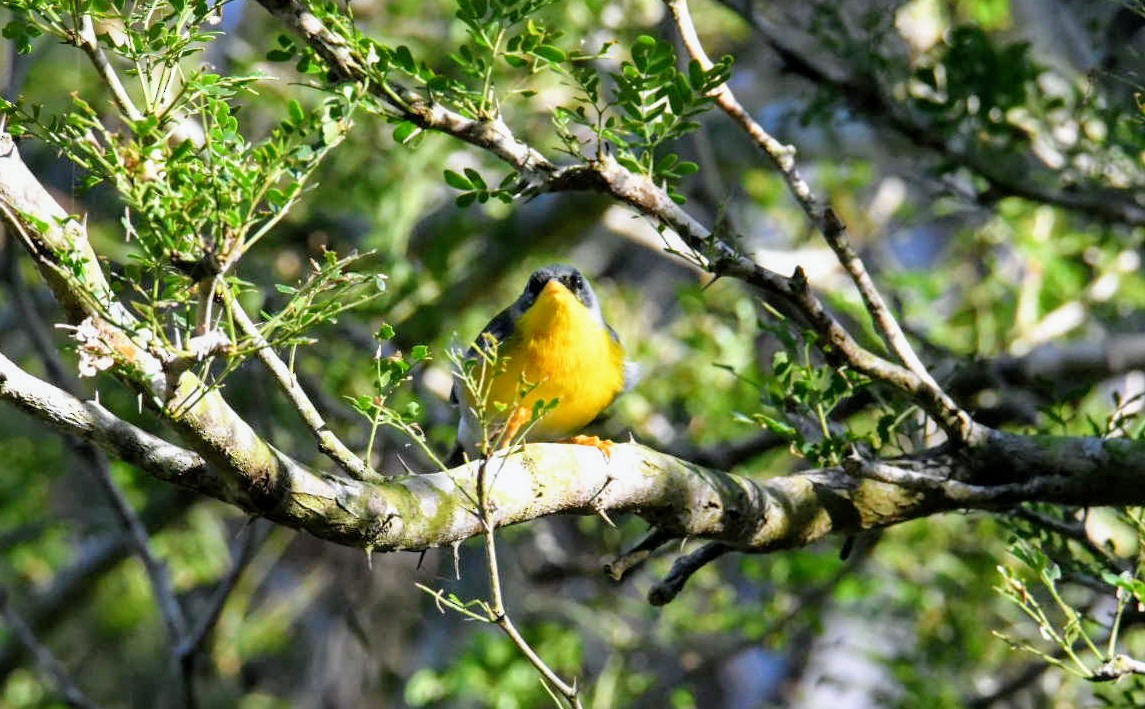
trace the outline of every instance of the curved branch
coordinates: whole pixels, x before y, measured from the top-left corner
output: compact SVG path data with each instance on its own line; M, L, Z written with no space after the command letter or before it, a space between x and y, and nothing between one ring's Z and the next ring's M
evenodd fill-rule
M1131 371L1145 368L1145 334L1119 334L1096 340L1044 344L1021 356L1004 355L996 358L977 361L957 369L947 385L959 395L970 395L995 386L1024 387L1046 383L1070 386L1086 385Z
M630 172L608 155L585 166L575 166L561 171L545 186L548 191L587 190L608 194L676 232L685 243L705 259L709 270L718 276L732 276L762 291L770 303L789 316L811 328L819 337L818 345L836 365L847 365L872 378L889 384L912 398L957 441L973 446L983 438L987 430L977 423L940 388L931 386L909 369L889 361L862 347L826 308L810 289L803 271L797 267L792 277L785 277L756 263L705 227L677 204L647 177Z
M761 126L739 102L726 81L708 93L716 103L754 142L784 178L790 193L794 196L808 218L821 233L856 286L873 321L886 343L902 364L919 380L918 385L932 390L931 397L947 406L947 417L956 418L967 425L971 421L970 416L945 394L920 359L877 288L865 265L853 248L847 236L846 227L830 207L824 207L799 172L795 159L796 149L780 142ZM666 0L686 50L706 72L714 68L697 35L686 0ZM959 435L973 428L961 425L946 428L948 434Z
M710 539L740 551L765 552L807 545L830 534L850 534L956 509L995 509L1032 501L1078 505L1145 504L1145 488L1137 484L1145 463L1145 440L1023 436L993 431L978 447L954 452L941 448L910 458L823 469L760 481L697 466L635 444L617 444L608 460L592 447L563 444L534 444L491 460L490 513L498 528L558 513L594 515L601 511L636 514L670 536ZM19 370L7 359L0 356L0 400L11 401L35 417L94 441L153 475L235 505L251 513L341 544L380 551L415 550L448 545L481 534L484 528L469 501L476 499L478 461L443 473L396 477L377 484L328 476L279 457L273 464L256 471L236 470L226 477L213 473L197 455L171 445L120 420L92 402L84 402Z
M373 75L368 63L345 39L333 31L300 0L257 0L266 10L299 36L327 62L332 80L360 82L367 85L374 95L391 107L402 119L410 121L419 127L448 134L488 151L512 166L531 182L546 180L558 169L548 158L516 138L500 118L481 120L467 118L418 93Z
M216 496L244 498L243 508L262 509L260 499L274 489L284 469L296 469L299 465L269 445L231 408L217 389L213 389L185 369L175 353L166 352L156 345L137 319L112 296L106 277L87 239L86 228L80 220L67 214L23 163L11 135L0 130L0 215L20 238L73 324L84 324L87 340L81 348L96 348L96 356L110 358L115 373L155 407L202 458L167 473L174 483L192 475L186 467L206 468L202 461L210 462L212 474L204 475L205 494ZM77 435L101 434L100 445L115 445L115 423L109 424L103 418L111 415L96 405L73 401L62 414L77 417L69 421L51 421L66 429L79 424ZM165 468L140 460L140 466L163 477ZM26 410L38 410L38 404L24 401ZM27 389L35 395L43 393L32 386ZM138 431L127 437L148 435Z
M983 428L913 372L863 349L810 291L800 269L788 279L755 263L691 217L649 179L629 172L608 156L562 172L495 122L472 121L434 106L394 100L428 127L457 136L542 179L539 191L592 190L606 193L675 230L717 274L741 278L815 330L828 356L911 396L965 446L933 450L905 459L857 464L758 481L694 465L634 444L617 445L609 459L582 445L535 444L488 462L496 482L487 501L490 518L498 528L552 514L635 513L670 536L704 538L739 551L764 552L807 545L829 534L850 534L954 509L995 509L1031 500L1075 505L1145 504L1145 489L1137 483L1145 464L1145 441L1019 436ZM157 477L188 487L279 523L346 545L385 551L443 546L480 534L484 526L468 501L476 499L478 463L437 474L399 477L377 482L338 478L300 465L259 438L216 392L203 393L204 385L189 373L166 375L161 357L132 339L134 319L107 296L106 282L78 221L68 217L27 171L6 134L0 133L0 207L75 320L104 317L117 347L117 373L148 394L196 453L171 445L120 420L92 402L83 402L22 372L0 357L0 395L34 416L96 442ZM285 13L310 42L320 42L345 71L361 69L347 46L293 0L259 0L273 12Z
M271 373L291 402L317 443L320 450L352 477L363 480L377 477L377 473L371 469L368 463L357 456L330 430L321 414L300 383L296 374L278 355L267 341L241 305L225 288L221 292L230 315L241 332L258 346L256 354Z

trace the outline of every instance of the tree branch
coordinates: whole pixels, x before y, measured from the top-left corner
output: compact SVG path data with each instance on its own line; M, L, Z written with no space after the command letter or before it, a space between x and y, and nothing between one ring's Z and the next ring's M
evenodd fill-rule
M247 505L258 509L263 495L274 488L282 468L295 468L297 464L265 442L227 403L220 393L184 369L181 353L161 350L129 310L112 297L105 275L87 239L84 223L66 213L32 174L21 159L10 134L0 131L0 214L20 238L73 324L83 324L95 341L84 345L99 347L98 355L112 358L114 371L162 414L179 433L212 467L202 482L214 490L231 485L231 494L244 498ZM57 422L65 427L78 424L104 436L101 445L121 444L100 418L107 413L97 406L75 402L64 408L78 420ZM175 466L168 479L183 479L189 465ZM142 466L163 477L163 465ZM165 450L188 454L173 445ZM28 408L37 408L33 402L25 402ZM36 395L36 387L29 387L32 396Z
M941 389L917 355L847 237L845 226L832 209L823 206L798 170L794 146L783 144L762 127L738 101L728 84L724 83L709 92L716 103L752 140L782 175L791 193L813 225L820 231L859 291L868 311L887 344L903 364L926 386L934 390L937 397L943 399ZM706 72L714 68L697 35L686 0L666 0L686 50ZM957 407L949 397L945 397L954 409L951 413L957 417Z
M0 133L0 207L74 321L102 318L116 346L117 371L161 410L197 453L174 446L30 376L0 355L0 396L38 418L95 442L153 475L236 505L249 513L349 546L385 551L445 546L480 534L484 528L469 502L477 498L477 466L490 465L497 483L489 492L489 526L501 527L552 514L635 513L669 536L712 540L707 550L765 552L809 544L829 534L851 534L954 509L993 509L1030 500L1084 505L1145 503L1138 477L1145 468L1145 441L1021 436L983 428L924 378L861 347L811 292L800 268L789 279L759 265L686 213L649 179L626 170L609 156L561 171L518 139L501 122L468 120L411 93L370 84L416 124L453 135L498 156L538 181L536 191L588 190L606 193L677 232L714 273L742 279L817 333L819 344L832 361L894 386L920 405L963 446L931 450L898 460L868 462L757 481L698 466L631 444L618 445L608 460L584 446L544 444L438 474L397 477L383 481L345 480L304 467L267 444L214 392L188 372L167 372L164 355L133 339L136 320L113 299L81 225L56 204L21 162L9 135ZM273 13L283 18L347 78L365 81L371 78L346 43L294 0L259 0Z
M183 643L187 630L186 618L177 598L166 567L152 552L150 537L142 521L112 477L106 456L89 440L66 433L65 437L76 454L85 461L98 487L106 498L117 520L132 541L136 554L142 563L150 583L173 646ZM28 297L15 260L15 250L10 243L3 254L6 283L32 339L37 352L51 376L73 394L78 390L78 382L65 369L42 318ZM190 678L183 675L185 687L190 687ZM86 25L90 30L90 18L85 17Z
M448 134L495 155L525 175L533 193L584 189L608 194L676 232L716 275L728 275L757 286L804 321L810 321L822 337L821 346L835 347L843 359L863 373L889 383L918 399L923 407L954 440L972 444L983 431L941 389L909 369L903 369L860 347L809 291L798 273L789 280L756 264L695 220L649 179L626 170L607 154L587 164L560 169L537 151L516 138L499 118L483 121L467 119L410 90L402 88L372 74L363 58L298 0L259 0L260 4L304 39L328 64L335 80L359 82L417 126ZM797 294L792 286L803 285ZM806 186L800 179L792 184ZM792 164L791 175L798 179Z
M707 269L718 276L731 276L759 289L776 308L815 331L819 338L816 343L832 363L846 365L872 378L889 384L913 399L956 441L975 446L988 430L979 425L940 388L932 387L910 370L889 361L862 347L811 291L801 268L788 278L759 265L707 229L673 201L647 177L630 172L606 154L584 166L576 166L562 170L544 188L550 191L577 190L596 191L610 195L677 233L684 242L706 261Z
M37 633L49 632L54 625L67 617L63 610L79 604L83 590L95 588L92 580L108 572L129 556L132 549L131 542L124 534L115 535L86 542L77 560L55 575L50 586L38 594L33 604L25 610L24 616L28 625ZM0 685L4 684L12 672L19 666L25 646L11 639L0 645Z
M1095 682L1102 682L1119 680L1129 674L1145 675L1145 662L1123 654L1118 654L1108 661L1095 668L1088 680Z
M395 111L398 116L422 128L447 134L490 152L513 167L530 182L544 181L558 169L548 158L516 138L500 118L481 120L467 118L417 93L374 74L367 63L348 43L298 0L257 0L266 10L299 36L327 62L333 81L349 81L363 83L371 92Z
M237 548L232 554L232 565L224 578L220 581L211 598L207 609L200 617L193 630L176 649L176 655L184 665L189 663L202 647L216 625L228 598L257 551L269 537L272 526L265 524L252 523Z
M24 621L11 605L6 590L0 587L0 615L16 638L33 654L43 671L49 675L68 706L78 709L99 709L99 705L89 699L75 683L66 669L49 649L40 642L33 631Z
M850 534L956 509L995 509L1031 501L1078 505L1145 504L1145 490L1136 483L1145 466L1145 441L1075 437L1034 437L992 431L980 446L956 451L941 448L908 458L866 464L859 471L829 468L759 481L693 465L635 444L618 444L607 461L589 447L559 444L534 444L513 455L498 455L489 464L497 483L490 492L491 512L499 528L553 514L635 513L670 536L710 539L740 551L765 552L807 545L829 534ZM224 477L203 464L202 459L139 430L93 403L81 401L24 373L0 355L0 400L9 400L37 418L96 442L155 476L235 505L248 512L347 546L385 551L445 546L480 534L483 530L468 501L476 498L476 462L442 473L391 478L375 484L323 475L281 456L261 468L237 468Z
M368 464L356 455L328 428L324 419L299 382L297 377L275 352L243 308L224 287L221 291L229 312L243 335L251 339L258 348L257 355L273 376L289 399L314 437L320 450L346 472L358 480L378 479L378 475Z
M1135 190L1072 185L1062 189L1059 173L1030 158L1009 170L994 149L984 149L972 140L961 144L946 137L946 132L932 127L925 119L898 102L883 89L878 77L854 71L855 63L835 66L813 57L806 48L824 46L819 39L804 36L802 43L794 38L800 34L787 27L781 28L765 17L756 4L720 0L723 4L741 16L782 59L786 69L818 85L830 87L854 110L875 124L888 127L918 146L971 171L985 180L989 186L989 192L979 196L981 201L995 201L1001 197L1010 196L1060 207L1104 221L1136 226L1145 225L1145 207L1137 202Z
M96 579L112 570L133 552L131 541L124 533L84 541L77 551L77 559L55 574L50 584L36 594L22 615L37 634L45 634L70 617L64 610L82 606L85 598L97 588ZM172 490L152 497L141 513L144 522L153 532L180 521L191 502L191 495ZM10 640L0 645L0 686L6 680L21 658L20 645Z
M630 573L639 568L662 546L676 539L673 535L668 534L659 529L653 529L633 548L619 555L612 561L605 565L604 570L614 581L621 581Z
M972 394L996 386L1025 387L1045 383L1070 386L1085 385L1134 370L1145 368L1145 334L1123 334L1096 340L1046 344L1020 356L1002 356L994 359L978 360L959 368L950 379L949 388L959 394Z
M109 89L116 104L127 119L133 122L137 122L143 120L143 115L134 104L99 43L91 16L85 13L80 19L80 28L72 32L71 43L82 50L87 54L92 63Z
M693 574L733 549L719 542L712 542L704 545L693 552L676 560L667 576L653 586L648 595L649 603L655 606L662 606L672 601L676 597Z

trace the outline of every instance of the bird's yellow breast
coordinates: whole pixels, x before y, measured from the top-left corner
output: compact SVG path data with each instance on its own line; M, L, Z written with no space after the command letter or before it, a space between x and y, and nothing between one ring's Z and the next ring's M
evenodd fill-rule
M486 409L491 417L504 417L507 410L516 406L531 410L536 402L558 400L556 407L546 413L531 431L529 437L534 440L563 438L575 434L599 415L624 388L624 352L622 347L573 293L555 281L551 281L528 310L515 322L514 333L498 348L498 370L491 381Z

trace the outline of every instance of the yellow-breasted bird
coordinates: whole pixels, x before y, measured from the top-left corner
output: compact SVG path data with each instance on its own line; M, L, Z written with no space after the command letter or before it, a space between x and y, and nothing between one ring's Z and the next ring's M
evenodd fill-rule
M530 441L564 440L598 447L607 454L612 443L598 438L575 435L602 413L620 393L636 382L637 366L625 361L625 352L615 331L604 319L599 302L588 281L576 268L555 264L534 271L518 299L488 323L469 352L479 361L470 376L480 378L482 366L487 366L484 402L485 436L490 446L507 445L524 425L531 423L536 402L558 402L545 411L526 434ZM483 438L479 416L473 397L461 381L455 381L453 395L462 408L457 443L471 455L480 455ZM496 360L491 366L484 363L476 348L488 355L495 352Z

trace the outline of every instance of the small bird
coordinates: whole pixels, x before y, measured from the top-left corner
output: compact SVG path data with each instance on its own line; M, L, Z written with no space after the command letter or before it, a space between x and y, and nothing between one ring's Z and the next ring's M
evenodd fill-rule
M526 432L529 441L567 441L596 447L608 455L613 442L576 434L599 416L618 395L635 383L637 366L625 361L625 352L614 329L605 321L599 302L586 278L576 268L552 264L534 271L518 299L489 322L469 351L470 359L478 359L470 378L483 379L484 412L478 412L472 394L461 379L455 379L453 396L461 405L462 410L457 443L472 456L481 456L484 438L489 447L502 447L511 443L523 427L531 423L538 403L555 401ZM487 430L483 438L480 418L483 413ZM495 353L492 365L485 360Z

